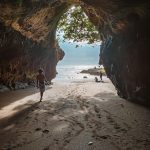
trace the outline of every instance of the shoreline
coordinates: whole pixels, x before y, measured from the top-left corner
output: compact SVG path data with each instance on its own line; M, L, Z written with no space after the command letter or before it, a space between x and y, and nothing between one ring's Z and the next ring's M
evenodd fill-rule
M67 69L67 72L63 73L61 72L56 74L56 76L53 80L52 78L52 83L53 81L68 82L72 82L85 80L85 82L88 80L95 80L94 77L94 76L98 77L99 75L100 70L101 68L97 67L94 65L87 65L75 66L69 65L71 66L67 65L69 66L60 66L61 70L61 71ZM30 87L34 87L35 85L35 79L33 79L32 82L30 80L30 84L27 82L22 81L24 82L19 81L21 82L15 82L15 87L11 86L12 85L7 86L4 84L0 84L0 93L6 92L19 90L21 89L25 89ZM103 68L102 69L104 78L106 75L106 74Z

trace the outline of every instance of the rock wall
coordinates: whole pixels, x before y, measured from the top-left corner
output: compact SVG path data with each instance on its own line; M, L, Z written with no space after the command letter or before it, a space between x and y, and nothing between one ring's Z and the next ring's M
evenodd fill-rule
M5 83L8 81L7 74L11 73L14 77L14 72L18 74L20 72L29 74L35 74L36 70L41 66L45 69L46 75L49 80L55 77L57 62L64 57L64 52L58 48L58 44L55 40L55 34L58 22L61 16L73 3L81 6L89 17L89 18L98 29L102 40L100 60L100 64L104 65L108 76L115 86L120 96L127 99L145 102L145 101L149 102L150 100L149 92L150 82L149 75L150 77L149 60L150 54L149 50L150 36L150 2L147 0L128 1L130 0L89 0L37 0L35 1L31 0L27 1L21 0L14 1L8 0L0 1L0 29L2 34L0 36L0 52L1 60L0 58L1 70L1 82Z
M150 31L149 27L150 25L150 18L145 16L146 17L141 17L136 14L130 14L120 23L125 24L124 28L112 36L111 36L103 43L101 51L102 53L102 60L107 70L107 73L109 77L112 81L113 83L116 87L120 96L126 98L126 99L143 101L150 100L150 97L148 92L149 90L150 81L149 77L150 73L149 66L149 58L150 56L149 51L149 47L148 43L150 42L150 37L149 39Z
M102 41L101 50L100 61L99 63L104 65L108 76L111 80L115 86L120 96L127 99L144 103L150 103L149 89L150 85L150 80L149 78L150 74L150 70L149 66L150 62L149 60L150 56L149 48L150 36L150 2L146 0L142 1L132 1L124 0L120 1L110 0L96 0L92 1L88 0L84 0L82 6L92 22L96 25L99 30Z
M57 23L62 13L61 12L66 8L66 4L59 5L55 2L51 3L36 1L35 2L29 1L18 1L14 2L10 1L0 1L0 33L0 84L4 84L11 87L14 82L22 81L26 81L30 82L34 80L38 69L42 67L45 71L46 76L49 81L55 77L56 73L56 68L57 62L63 58L64 54L63 50L60 48L55 40L55 34Z

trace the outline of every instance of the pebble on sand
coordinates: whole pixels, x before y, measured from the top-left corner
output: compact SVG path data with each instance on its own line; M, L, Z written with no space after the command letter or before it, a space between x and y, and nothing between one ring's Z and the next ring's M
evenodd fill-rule
M92 145L93 143L94 142L89 142L88 145Z

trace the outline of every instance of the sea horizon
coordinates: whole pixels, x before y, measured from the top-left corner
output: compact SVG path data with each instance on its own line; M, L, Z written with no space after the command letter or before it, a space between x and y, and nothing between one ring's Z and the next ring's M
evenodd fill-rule
M76 44L78 43L74 43L64 42L63 44L63 42L59 44L61 45L60 46L63 51L64 49L65 55L62 61L58 62L56 69L58 74L56 76L55 80L67 81L72 80L70 81L81 80L86 80L82 77L87 76L88 79L92 78L93 81L94 77L87 74L85 74L79 73L83 70L91 68L98 67L99 65L98 63L99 61L100 45L93 44L91 45L85 43L81 46L80 44L78 48L76 48Z

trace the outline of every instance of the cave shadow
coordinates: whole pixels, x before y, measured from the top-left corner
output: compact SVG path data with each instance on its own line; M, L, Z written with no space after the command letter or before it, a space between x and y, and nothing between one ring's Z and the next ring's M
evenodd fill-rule
M0 103L0 111L1 109L1 108L6 106L12 103L20 100L28 96L30 96L34 94L39 93L39 89L38 89L35 87L29 87L25 89L21 89L14 91L10 91L2 93L0 93L0 98L1 96ZM47 86L46 89L47 90L53 87Z
M14 110L17 109L18 111L18 112L11 116L10 116L0 119L0 130L2 130L6 127L12 124L17 124L18 119L28 115L28 113L32 112L38 105L40 102L36 102L36 103L33 101L30 101L30 102L20 106L15 107ZM32 102L32 104L30 103Z
M40 110L44 106L48 107L48 109L43 108L47 111L45 112L41 112L40 114L41 116L45 114L51 119L51 120L50 124L54 122L60 121L60 122L59 126L58 124L53 128L55 129L54 134L57 132L57 128L61 127L61 126L63 122L53 116L61 115L63 111L71 107L75 112L77 107L71 105L69 102L69 105L67 100L65 106L64 101L66 99L60 98L59 98L57 102L54 104L57 106L56 111L55 109L53 113L53 110L49 109L49 105L51 105L51 102L44 101L42 102L38 102L31 105L29 104L34 101L30 101L30 103L28 103L19 107L17 107L13 108L18 110L23 108L21 107L24 107L30 105L30 106L19 112L13 116L9 117L11 118L6 118L2 120L0 120L0 141L2 138L2 147L4 143L7 147L7 141L6 136L9 140L13 137L17 137L17 136L20 131L20 134L25 134L21 132L23 131L18 130L18 132L16 130L23 123L32 121L30 117L35 115L35 110ZM40 131L41 132L48 134L48 133L45 132L50 130L45 130L45 127L43 126L39 127L38 125L36 126L32 125L34 126L34 131L33 129L29 129L29 132L27 130L27 134L30 132L34 132L35 133ZM69 113L67 117L66 115L64 121L66 124L66 125L68 124L70 116L74 114L73 113ZM80 117L83 113L80 112L80 110L77 110L78 117L79 115ZM68 133L70 129L68 127L67 129ZM9 133L11 132L11 137L9 137ZM39 122L41 122L44 120L40 119ZM79 126L79 125L77 121L77 126ZM9 126L13 126L10 128L9 130ZM71 99L74 97L70 97ZM24 130L23 128L20 129ZM51 112L52 110L52 114ZM64 140L63 142L65 142Z
M132 99L129 100L125 98L121 97L117 94L113 93L99 93L93 96L96 98L99 98L103 100L101 101L106 101L107 100L109 104L110 102L111 106L113 104L113 100L120 100L118 99L122 100L119 102L125 103L132 104L136 106L136 105L140 107L144 107L150 110L150 102L148 101L139 101ZM112 103L111 101L112 99Z
M83 129L84 131L84 125L83 127L84 122L80 121L79 117L85 117L86 121L92 124L94 128L97 128L93 124L97 125L101 123L101 118L98 117L102 114L103 114L107 115L105 117L111 121L108 117L116 117L120 120L122 120L122 113L119 113L121 109L122 112L126 110L126 107L130 106L130 104L130 102L124 100L124 101L118 96L114 93L108 92L103 92L95 95L91 98L90 96L86 98L76 95L78 96L69 96L65 98L58 98L58 100L54 102L48 101L39 102L35 103L34 101L29 101L28 103L15 107L14 110L19 110L23 108L25 108L25 109L19 112L8 120L5 124L0 124L2 128L1 130L4 135L5 139L11 131L11 137L7 137L9 141L11 138L16 137L21 134L25 134L20 129L19 131L19 127L24 130L26 131L27 129L27 134L24 136L28 137L32 132L32 135L38 133L42 133L41 139L44 138L44 135L50 136L48 135L52 133L50 131L52 125L54 124L53 129L53 134L55 139L59 138L54 135L61 131L59 131L59 127L63 126L65 124L65 129L67 133L72 132L73 134L75 127L80 130L76 132L82 132ZM40 122L44 122L46 117L50 120L46 120L47 124L47 126L37 124L33 122L32 121L36 118L34 118L37 111L38 111L39 113L38 121ZM34 125L32 126L34 127L30 129L24 128L26 129L23 129L24 125L24 122L32 122L30 126ZM90 114L95 112L95 116L98 120L95 122L93 122L93 115ZM16 125L11 128L12 129L5 130L7 126L11 125L12 124ZM4 139L1 144L6 144L7 141ZM67 109L71 109L73 111L70 113L68 113ZM110 113L111 108L113 111L114 109L114 114ZM60 118L56 116L62 116L63 118L64 119L60 119ZM131 103L131 104L135 109L136 107L135 105ZM65 142L65 139L62 139L61 142ZM46 110L40 112L39 111L43 109ZM2 138L3 134L1 134L0 139ZM116 111L117 112L118 110L118 114L115 114ZM108 123L112 124L112 121ZM74 129L70 129L69 127L73 128ZM33 102L35 104L30 104ZM133 110L138 112L138 110ZM92 107L92 111L91 113L91 109ZM59 124L57 123L59 120ZM70 126L68 124L69 122ZM99 130L96 131L99 132ZM90 101L89 103L87 102ZM80 107L77 106L79 105Z
M142 106L150 110L150 104L149 100L141 101L142 100L132 99L128 99L130 100L126 100L128 101L132 103L137 105ZM127 99L123 99L125 100Z

